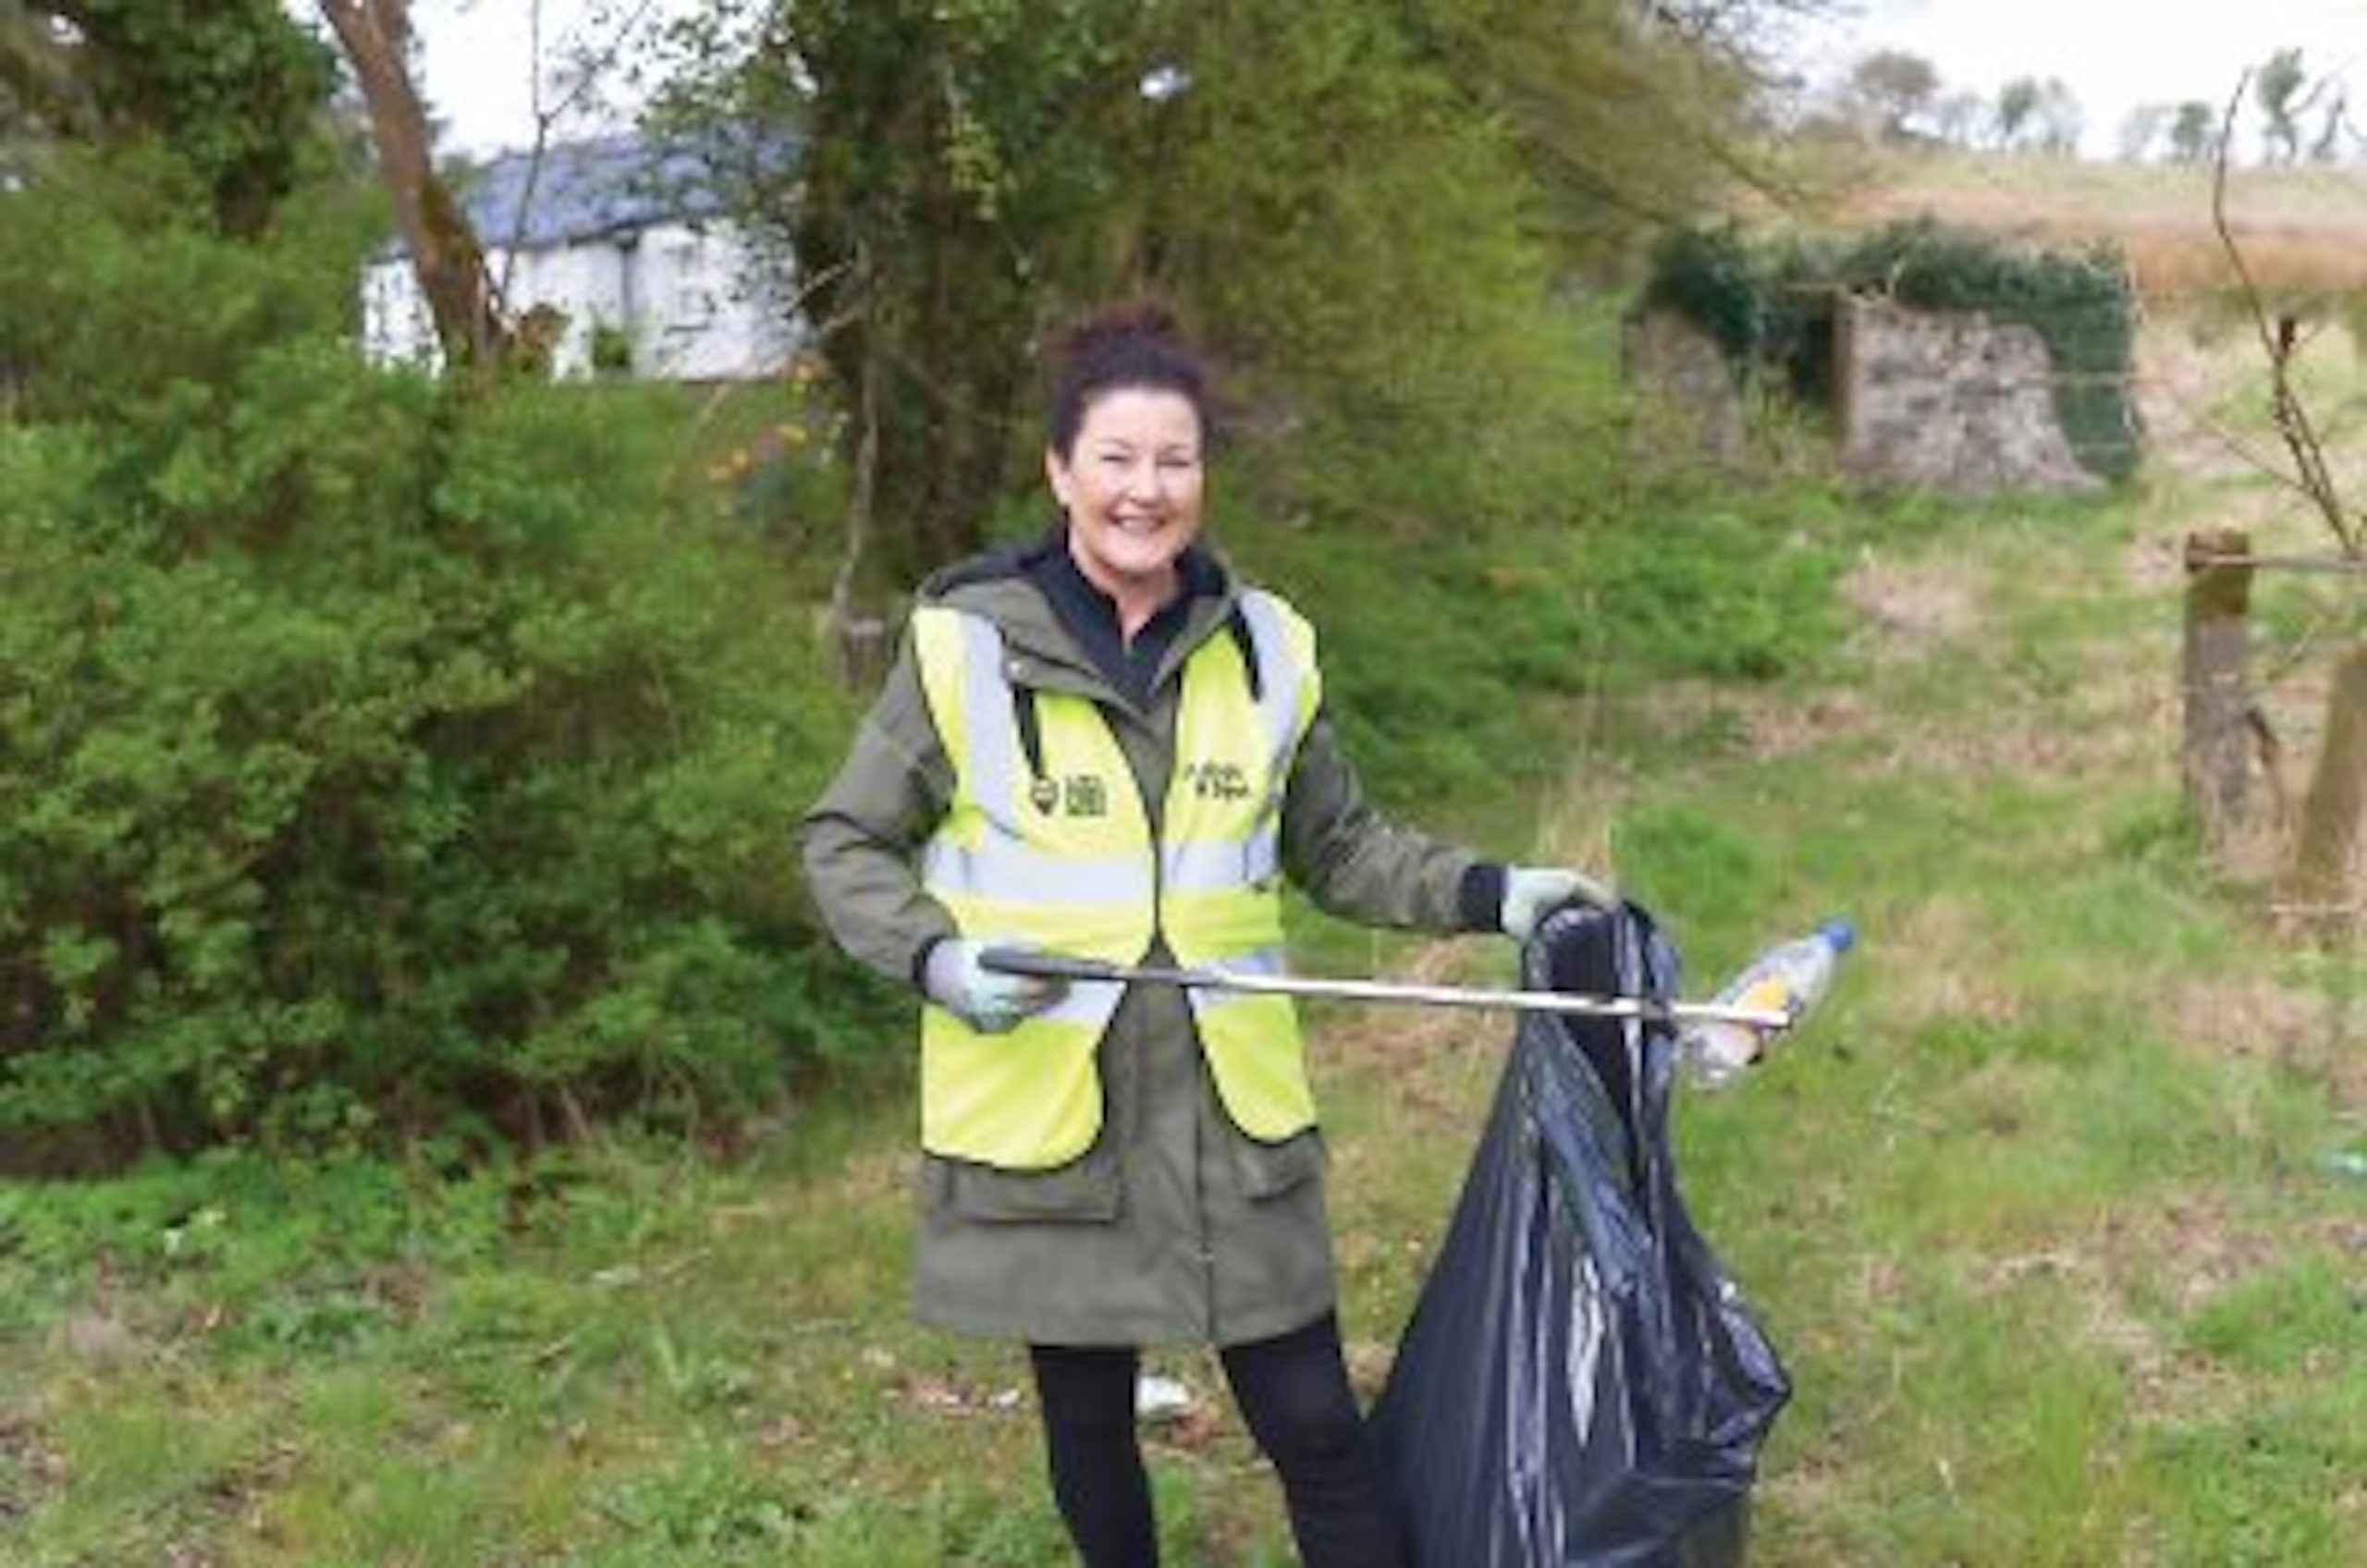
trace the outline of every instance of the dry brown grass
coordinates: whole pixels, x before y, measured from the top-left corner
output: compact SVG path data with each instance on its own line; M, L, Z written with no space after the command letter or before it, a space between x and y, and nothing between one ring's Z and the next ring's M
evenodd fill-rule
M1878 656L1916 656L1964 636L1977 623L1979 587L1959 566L1951 561L1894 561L1869 552L1842 585L1844 596L1870 631L1879 638Z
M2214 222L2212 170L2079 162L2024 155L1951 153L1856 155L1846 167L1826 171L1834 196L1828 221L1848 228L1928 215L1944 224L2055 246L2116 245L2128 258L2142 296L2152 303L2216 296L2236 281ZM2230 169L2225 213L2250 270L2262 288L2303 294L2343 294L2367 287L2367 176L2344 169Z

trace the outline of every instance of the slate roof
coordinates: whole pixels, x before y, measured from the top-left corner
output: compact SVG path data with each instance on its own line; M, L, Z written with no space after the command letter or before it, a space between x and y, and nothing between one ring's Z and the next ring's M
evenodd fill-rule
M660 145L634 134L548 145L538 154L506 152L466 177L460 187L468 214L482 241L490 248L540 250L614 237L668 222L693 222L720 214L725 206L705 160L690 148Z

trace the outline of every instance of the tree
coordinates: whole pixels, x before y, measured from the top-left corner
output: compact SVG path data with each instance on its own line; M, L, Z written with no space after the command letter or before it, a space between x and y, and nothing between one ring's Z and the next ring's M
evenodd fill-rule
M2310 161L2322 165L2334 163L2339 160L2343 134L2348 128L2348 100L2346 94L2329 87L2320 129L2310 149Z
M1935 132L1942 141L1953 146L1968 147L1973 145L1989 113L1988 105L1979 94L1968 89L1959 89L1943 93L1930 111Z
M674 35L681 61L660 105L669 132L705 149L806 316L846 415L842 440L852 484L837 607L842 622L926 570L975 548L1014 470L1034 340L1059 305L1104 291L1134 264L1124 223L1147 188L1151 108L1139 91L1156 7L1109 0L1043 9L987 0L767 0L700 17Z
M1631 13L1693 43L1730 56L1756 55L1781 44L1783 31L1791 23L1827 16L1848 7L1830 0L1640 0L1625 7Z
M1999 92L1993 119L1999 145L2009 149L2025 148L2066 155L2076 151L2082 126L2082 115L2074 93L2059 79L2021 77L2007 81Z
M2042 84L2033 77L2017 77L2007 81L1999 90L1992 121L1998 146L2011 148L2022 144L2037 115L2042 93Z
M2353 643L2336 665L2328 691L2321 746L2293 832L2289 856L2282 875L2282 905L2304 928L2328 937L2358 931L2355 876L2363 815L2367 815L2367 644ZM2350 508L2319 423L2299 386L2298 363L2312 337L2294 315L2273 309L2233 232L2226 212L2227 152L2238 101L2230 101L2214 170L2212 216L2257 335L2269 375L2269 412L2291 467L2277 475L2317 513L2341 557L2354 564L2367 559L2367 518ZM2290 92L2279 92L2256 100L2287 103ZM2239 594L2250 570L2248 563L2235 575Z
M2118 131L2117 153L2123 162L2142 163L2152 156L2154 148L2162 140L2172 115L2171 106L2159 103L2146 103L2136 105L2124 118Z
M2037 143L2041 151L2056 155L2067 156L2076 154L2084 125L2084 114L2069 87L2058 79L2050 78L2043 83L2037 109Z
M479 239L455 194L435 166L429 118L411 75L411 35L406 0L319 0L319 10L342 45L365 104L369 133L398 225L448 366L484 369L499 365L515 336L499 307Z
M165 146L200 179L215 222L227 233L251 236L263 227L322 145L321 115L335 84L331 58L274 0L59 0L39 5L0 0L0 141L60 140L111 146L146 141Z
M456 1149L626 1106L659 1117L765 1104L828 1049L830 971L798 892L789 834L849 721L811 643L782 562L683 473L685 424L669 388L618 386L596 398L509 379L464 402L362 362L350 344L354 276L376 238L343 189L305 190L259 238L223 236L159 150L65 147L43 180L0 190L0 362L29 373L0 429L0 1177L56 1151L178 1151L249 1134L291 1147L451 1130Z
M2188 100L2177 104L2167 135L2172 161L2181 165L2199 165L2210 160L2215 141L2215 117L2211 104L2201 100Z
M2260 67L2252 80L2253 98L2264 120L2263 134L2270 162L2287 164L2298 162L2300 146L2299 117L2311 101L2301 93L2308 79L2300 48L2278 49Z
M1356 0L1245 0L1196 11L1176 43L1197 66L1196 89L1182 104L1174 159L1160 178L1176 182L1169 264L1157 281L1184 298L1245 378L1294 419L1393 421L1418 405L1444 430L1478 390L1465 376L1511 375L1551 275L1550 253L1530 230L1541 212L1554 239L1576 245L1575 221L1562 207L1591 188L1599 203L1650 201L1596 163L1575 163L1576 117L1529 91L1524 66L1578 68L1572 53L1533 53L1491 4L1433 7L1427 28L1409 35ZM1533 116L1524 124L1495 105L1521 105ZM1673 188L1660 198L1674 208L1684 192ZM1614 67L1598 62L1589 80Z
M413 77L409 0L317 0L317 8L340 43L361 92L367 131L394 214L448 364L483 373L514 362L521 367L539 363L541 346L529 325L514 319L503 299L507 281L489 273L483 242L434 157L434 126ZM533 202L543 153L554 129L595 94L618 66L629 43L641 36L651 1L607 0L593 6L571 43L559 52L567 66L567 84L555 102L546 102L543 88L542 0L528 0L523 8L533 52L528 69L533 128L521 209Z
M707 13L677 34L681 64L662 101L665 123L732 171L743 213L793 285L845 416L841 447L852 479L840 619L974 546L1030 472L1032 343L1049 323L1080 303L1142 288L1167 294L1294 423L1308 419L1320 385L1369 410L1453 360L1476 368L1545 334L1507 334L1503 322L1544 297L1548 237L1568 264L1616 254L1650 224L1694 217L1723 183L1754 174L1740 45L1708 43L1770 6L1686 6L1655 19L1622 0L1232 1L1108 0L1038 8L1000 0L751 0Z
M1537 185L1543 214L1565 261L1588 271L1633 260L1640 239L1662 227L1695 222L1744 185L1781 198L1784 177L1765 153L1760 111L1775 69L1760 44L1763 31L1785 16L1817 12L1816 0L1706 0L1638 6L1623 0L1413 0L1404 7L1405 34L1419 59L1435 68L1478 111L1502 119Z
M1882 50L1862 56L1852 66L1847 78L1848 92L1880 138L1893 142L1908 140L1911 123L1932 113L1942 85L1937 70L1927 58L1899 50Z

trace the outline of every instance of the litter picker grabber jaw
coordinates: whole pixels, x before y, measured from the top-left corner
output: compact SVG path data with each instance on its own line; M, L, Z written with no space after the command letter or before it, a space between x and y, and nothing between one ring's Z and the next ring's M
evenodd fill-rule
M1773 1033L1788 1028L1794 1020L1784 1011L1699 1003L1660 1003L1643 998L1234 972L1217 969L1128 965L1026 949L990 947L978 955L981 967L1007 974L1073 982L1140 984L1221 989L1376 1003L1499 1010L1677 1023L1723 1022Z

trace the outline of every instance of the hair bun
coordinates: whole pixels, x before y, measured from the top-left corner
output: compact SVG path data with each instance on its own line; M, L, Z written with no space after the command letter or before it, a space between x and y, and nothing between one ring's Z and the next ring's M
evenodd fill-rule
M1054 357L1072 360L1110 346L1130 342L1152 342L1181 347L1186 338L1176 313L1161 301L1145 298L1112 304L1073 322L1056 336L1052 344Z
M1189 340L1174 311L1158 299L1138 298L1109 305L1085 315L1046 340L1045 368L1050 384L1046 423L1048 448L1064 457L1071 451L1088 406L1105 393L1124 388L1145 388L1172 392L1190 400L1204 432L1212 432L1208 393L1208 369Z

